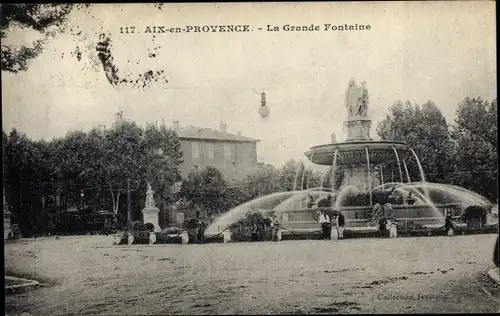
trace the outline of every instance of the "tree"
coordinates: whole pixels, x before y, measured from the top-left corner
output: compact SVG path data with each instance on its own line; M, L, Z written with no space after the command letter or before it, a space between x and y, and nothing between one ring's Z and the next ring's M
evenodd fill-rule
M458 185L460 185L477 192L493 200L497 199L497 177L498 156L497 147L498 143L497 134L497 99L491 102L484 101L479 98L465 98L459 105L456 114L457 114L451 135L456 144L455 156L457 161L457 165L460 172L454 177L453 182Z
M155 191L163 193L173 185L176 181L180 180L180 174L178 166L182 161L182 153L180 143L174 131L163 125L158 128L153 125L148 125L144 132L142 143L145 153L145 163L147 167L145 168L146 177L151 183Z
M386 118L379 123L377 127L377 132L382 140L387 140L404 141L413 149L419 157L422 166L427 176L427 180L434 182L446 182L449 178L449 174L453 172L455 163L453 158L454 146L450 138L448 127L446 120L436 105L430 100L421 107L408 101L404 105L400 100L390 108ZM419 173L416 162L409 152L405 156L401 156L399 160L406 159L408 161L413 160L413 164L408 164L408 168L414 179L419 179Z
M276 188L280 191L291 191L299 189L301 179L298 179L300 172L298 172L299 162L293 159L289 159L291 160L286 161L284 165L278 169L277 176L277 184Z
M187 200L192 201L192 203L211 213L218 213L227 211L229 207L228 198L228 185L221 172L217 169L213 167L208 167L199 172L193 172L189 173L187 178L183 183L181 190L180 195Z
M22 29L31 29L36 31L43 37L34 42L32 47L23 46L17 47L2 44L1 55L1 70L14 73L27 70L29 60L37 57L43 50L44 44L59 31L64 31L67 19L70 12L75 8L82 5L64 4L2 4L0 7L1 22L0 23L0 36L2 41L8 36L9 30L13 27L19 27Z
M41 145L28 139L25 134L17 132L14 128L8 136L4 133L3 145L4 157L3 163L5 192L7 203L11 208L14 222L19 224L23 235L37 229L39 216L40 204L40 192L43 188L39 184L43 182L44 172L42 162L42 153L40 149Z

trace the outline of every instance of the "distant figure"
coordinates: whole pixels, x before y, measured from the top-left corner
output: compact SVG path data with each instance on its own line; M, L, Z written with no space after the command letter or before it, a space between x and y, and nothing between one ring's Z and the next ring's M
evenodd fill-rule
M392 204L391 203L387 203L383 205L384 217L387 218L392 218L394 217Z
M197 217L195 223L197 231L197 239L199 244L204 243L204 231L206 227L206 225L203 219L200 215L199 211L196 212Z
M332 198L331 194L329 194L324 198L317 202L318 207L331 207L332 205Z
M408 195L406 201L408 205L413 205L416 201L415 197L413 195L413 191L410 190Z
M388 196L388 203L395 204L396 201L398 196L397 195L396 189L394 185L391 189L391 190Z
M444 227L446 232L448 236L453 236L454 234L454 226L452 220L451 212L448 212L446 217L445 219L445 223Z
M319 223L322 229L322 234L323 240L327 240L331 239L331 233L330 235L331 229L330 219L329 217L324 210L321 210L321 213L319 217Z
M250 241L261 241L260 232L260 230L257 224L254 224L253 228L252 229Z
M276 217L276 215L272 215L270 224L272 231L272 237L271 241L277 241L277 235L278 225L279 225L278 221Z
M108 236L111 224L110 225L110 221L108 217L106 217L105 220L103 230L104 230L104 234L107 236Z
M307 208L309 209L314 208L312 207L317 204L315 202L314 199L310 193L309 193L307 197Z
M387 231L387 224L388 222L386 218L385 217L381 217L379 221L379 232L381 236L382 237L386 235Z
M344 234L345 223L345 219L344 215L340 212L339 211L336 215L336 224L338 232L338 237L339 239L343 239L344 237L343 232Z
M373 218L371 219L377 219L381 217L382 217L382 210L383 212L382 206L378 203L376 203L373 208L371 217Z
M387 222L386 227L389 231L389 236L390 238L394 238L397 237L397 226L396 222L394 218L389 218Z

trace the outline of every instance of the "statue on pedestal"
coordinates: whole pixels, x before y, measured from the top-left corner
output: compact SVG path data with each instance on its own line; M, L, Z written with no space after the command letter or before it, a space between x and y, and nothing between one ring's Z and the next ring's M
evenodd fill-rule
M148 181L147 188L145 204L145 208L155 208L156 206L154 198L154 192L149 182Z
M359 97L359 89L356 85L355 80L351 79L349 83L348 87L345 94L345 104L348 114L348 116L354 116L357 110L357 104Z
M156 232L162 231L159 225L159 210L156 206L154 198L154 192L152 189L150 184L148 183L146 195L145 206L143 210L142 211L144 224L149 223L153 224L155 228L154 229L155 233Z
M353 116L367 117L367 112L369 100L368 97L368 92L366 86L366 82L362 82L361 88L357 86L354 80L350 80L347 90L345 94L345 105L348 112L348 116L352 117Z
M366 117L367 115L368 105L369 101L368 96L368 92L366 86L366 82L362 82L360 89L360 98L359 98L357 103L358 107L356 115Z

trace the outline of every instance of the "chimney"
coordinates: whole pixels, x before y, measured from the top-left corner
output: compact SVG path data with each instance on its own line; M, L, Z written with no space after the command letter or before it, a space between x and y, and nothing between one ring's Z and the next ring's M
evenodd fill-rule
M331 142L332 144L336 143L336 135L337 134L333 133L331 135Z
M220 126L220 132L225 133L227 133L227 124L221 121Z
M178 132L180 129L180 125L179 121L173 121L173 127L174 131Z
M239 133L238 131L237 135L240 136L242 136L240 131Z

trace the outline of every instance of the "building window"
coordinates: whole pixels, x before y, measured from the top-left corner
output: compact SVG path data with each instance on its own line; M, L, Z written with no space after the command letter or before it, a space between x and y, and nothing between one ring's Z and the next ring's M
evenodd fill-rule
M224 155L226 160L231 161L233 160L233 149L231 145L232 144L225 144L224 149Z
M215 147L214 143L208 143L206 144L207 150L207 157L210 159L214 159L215 157Z
M194 142L192 144L192 158L194 159L198 159L200 157L199 144Z

